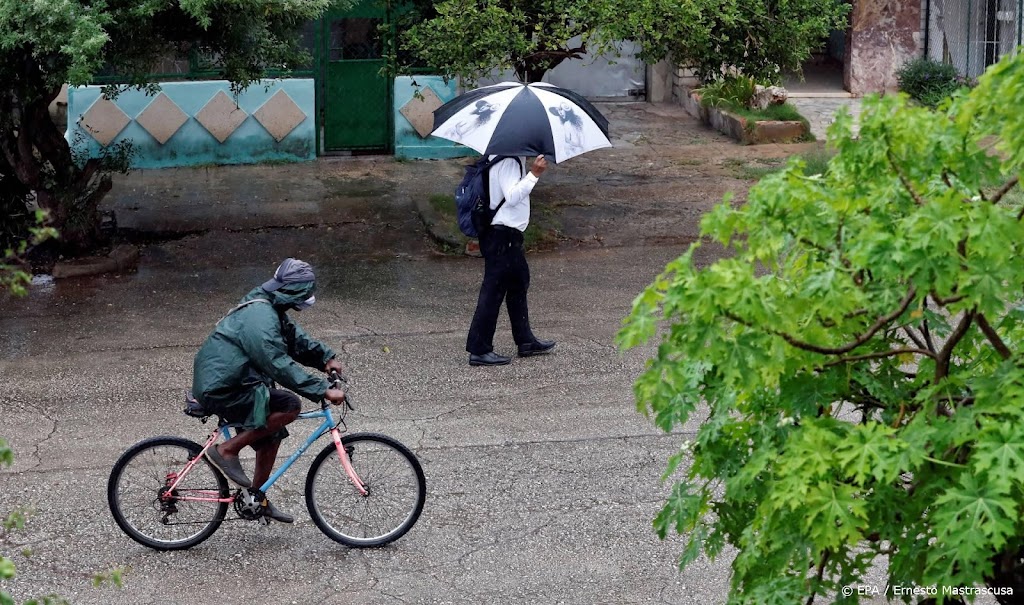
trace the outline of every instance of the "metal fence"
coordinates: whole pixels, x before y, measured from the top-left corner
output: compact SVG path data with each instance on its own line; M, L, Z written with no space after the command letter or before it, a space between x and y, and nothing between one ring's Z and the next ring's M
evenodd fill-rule
M1024 25L1024 0L925 0L924 5L925 32L925 54L929 58L953 65L961 75L975 79L988 67L1006 55L1016 53L1022 42L1022 29Z

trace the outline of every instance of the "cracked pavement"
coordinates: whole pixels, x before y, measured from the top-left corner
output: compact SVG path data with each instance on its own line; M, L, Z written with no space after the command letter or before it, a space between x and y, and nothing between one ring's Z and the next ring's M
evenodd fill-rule
M76 603L417 603L707 603L721 599L726 581L722 564L716 566L718 581L707 582L708 569L678 574L674 560L683 545L678 537L660 542L649 526L669 488L658 480L666 460L685 436L661 434L634 410L630 383L643 366L644 352L617 353L611 341L635 294L680 248L623 249L617 252L567 251L532 255L531 303L536 332L559 341L555 353L496 368L468 367L463 346L482 268L479 259L435 256L348 258L345 229L316 235L334 239L332 257L296 251L319 271L318 305L298 316L303 328L340 350L357 410L346 418L351 430L383 432L414 448L428 476L428 499L422 518L409 534L385 549L357 551L331 542L311 523L302 498L305 473L319 443L273 488L275 505L298 516L294 526L227 521L210 540L185 552L156 553L129 540L112 522L105 500L106 479L117 456L135 441L166 433L201 441L207 428L180 413L182 393L190 384L192 357L217 318L274 266L286 248L236 249L235 235L203 235L146 247L138 274L64 282L3 306L0 333L3 434L16 450L15 467L0 474L0 510L31 506L27 526L0 542L0 548L15 560L19 576L6 587L19 599L56 592ZM124 567L124 588L90 586L92 574ZM495 340L499 351L514 348L504 315ZM282 450L290 451L309 428L298 422ZM215 283L191 277L217 271ZM184 261L155 263L149 259L179 256ZM186 266L184 258L206 259Z

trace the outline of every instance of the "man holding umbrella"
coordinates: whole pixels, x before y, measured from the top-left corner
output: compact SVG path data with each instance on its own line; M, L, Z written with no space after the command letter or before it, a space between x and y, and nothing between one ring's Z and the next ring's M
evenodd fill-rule
M523 249L523 232L529 224L530 208L529 195L549 160L558 163L589 151L612 146L608 136L608 121L590 102L575 92L545 83L504 82L471 90L449 101L434 111L434 135L468 146L492 160L498 156L510 156L494 164L489 171L489 203L492 211L497 210L489 227L479 233L480 246L485 260L485 271L476 309L467 340L470 365L504 365L512 360L493 351L492 340L501 303L506 302L519 357L548 353L555 345L554 341L537 339L530 327L527 305L529 270ZM535 157L528 173L525 168L526 157Z
M529 194L547 167L547 162L543 155L537 155L529 171L524 170L524 159L510 157L495 163L489 170L489 199L491 211L498 207L490 226L479 233L480 248L485 260L485 269L477 304L467 339L466 350L470 353L469 364L476 366L504 365L510 362L512 358L493 352L493 338L502 301L506 302L514 339L520 357L542 354L552 351L555 341L537 339L530 326L527 298L530 278L529 269L523 248L523 233L529 224L530 210Z

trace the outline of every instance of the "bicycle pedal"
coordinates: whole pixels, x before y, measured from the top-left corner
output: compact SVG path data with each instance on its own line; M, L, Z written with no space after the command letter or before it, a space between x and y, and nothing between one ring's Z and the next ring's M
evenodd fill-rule
M265 516L260 516L257 521L259 525L263 526L267 526L271 523L271 519L270 518Z

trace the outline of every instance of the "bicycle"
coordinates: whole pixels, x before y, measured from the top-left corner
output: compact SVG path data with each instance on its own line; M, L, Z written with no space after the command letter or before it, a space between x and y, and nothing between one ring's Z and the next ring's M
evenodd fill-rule
M270 522L263 514L264 494L317 439L330 432L332 440L314 459L307 474L304 495L308 512L318 528L331 539L351 547L379 547L395 541L408 532L418 520L426 499L426 480L421 466L415 455L396 439L376 433L341 434L348 430L343 418L353 408L347 397L337 421L327 400L320 402L320 409L299 413L299 419L323 419L304 442L259 488L229 488L228 480L204 455L223 436L226 440L237 424L219 422L203 445L181 437L163 436L146 439L124 451L112 468L107 487L108 504L117 525L132 539L155 550L181 550L191 548L209 538L223 524L230 504L240 520ZM205 423L210 416L188 395L184 413ZM332 372L332 388L339 388L346 380Z

